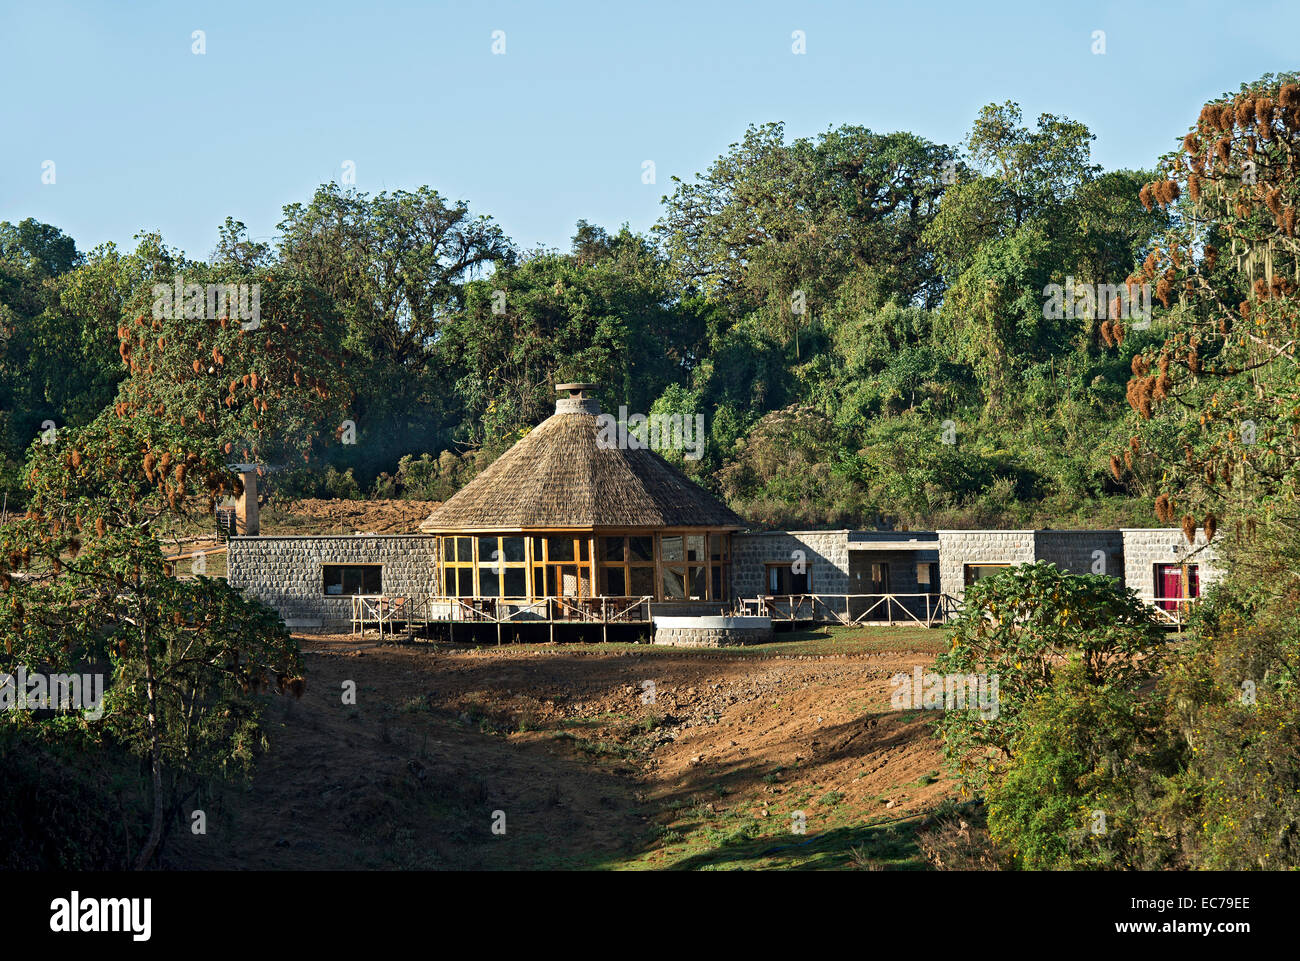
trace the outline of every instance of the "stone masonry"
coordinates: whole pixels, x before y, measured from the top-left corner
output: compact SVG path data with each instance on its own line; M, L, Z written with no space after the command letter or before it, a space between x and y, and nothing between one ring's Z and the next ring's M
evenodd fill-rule
M773 632L770 626L763 628L655 628L653 643L659 645L690 647L720 647L769 642L772 638Z
M1188 544L1181 529L1124 529L1120 532L1123 538L1124 565L1123 574L1126 585L1149 605L1155 597L1155 569L1157 564L1191 563L1196 565L1200 592L1204 593L1208 587L1223 576L1217 555L1213 548L1207 546L1203 531L1198 531L1193 545Z
M1035 532L1031 530L939 530L940 587L943 592L959 600L965 596L965 567L969 564L1031 564L1035 562Z
M732 536L732 598L751 598L767 593L765 562L792 562L800 558L799 551L811 575L810 592L820 594L851 594L849 571L848 530L834 531L786 531L751 534L737 534Z
M288 627L347 627L351 620L351 600L345 596L327 596L324 592L322 566L329 564L373 564L382 565L382 588L386 595L421 599L437 593L436 537L430 536L341 535L337 536L268 536L230 539L228 546L228 584L278 610Z

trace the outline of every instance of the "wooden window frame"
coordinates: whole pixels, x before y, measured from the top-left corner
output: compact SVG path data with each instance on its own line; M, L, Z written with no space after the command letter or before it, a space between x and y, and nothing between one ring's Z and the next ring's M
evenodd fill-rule
M385 564L379 563L329 562L321 562L321 576L322 596L326 598L344 598L356 596L379 596L383 594L384 570ZM374 569L379 571L379 591L372 593L363 591L351 594L342 592L336 593L328 593L325 573L331 568L338 569ZM345 579L340 577L340 587L345 586ZM364 574L361 581L364 588Z
M978 582L981 578L972 580L971 573L972 568L989 568L1006 569L1016 565L1009 562L994 562L990 563L963 563L963 579L964 587L969 587Z
M764 595L769 596L796 596L813 594L813 574L811 565L808 565L800 575L795 575L792 569L794 562L789 560L764 562ZM783 594L770 592L771 570L775 568L788 570L791 579L796 576L801 576L805 578L804 590L797 592L791 591ZM787 585L793 589L794 583Z

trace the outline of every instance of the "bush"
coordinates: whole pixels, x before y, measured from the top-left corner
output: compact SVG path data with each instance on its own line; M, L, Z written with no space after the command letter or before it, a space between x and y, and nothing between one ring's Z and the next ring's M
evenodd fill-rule
M1089 868L1159 869L1173 865L1178 855L1177 831L1160 815L1169 775L1175 772L1180 753L1160 725L1160 708L1145 692L1115 684L1096 684L1077 657L1057 672L1050 686L1024 705L1011 745L1011 761L996 767L987 787L988 827L993 840L1017 867L1038 870Z
M1300 666L1300 620L1293 614L1295 598L1249 611L1223 597L1204 617L1215 627L1195 639L1168 678L1169 727L1188 744L1189 763L1179 782L1183 828L1195 849L1197 867L1223 870L1300 868Z
M986 673L998 677L998 716L986 719L973 712L952 711L938 723L943 734L945 756L968 789L982 786L982 765L971 763L977 753L1011 757L1023 707L1051 687L1054 671L1070 657L1078 658L1081 675L1097 687L1113 683L1129 690L1154 675L1164 636L1141 601L1114 578L1101 575L1076 575L1063 572L1048 562L1017 566L972 585L965 593L965 605L951 636L951 649L937 658L933 669L939 673Z

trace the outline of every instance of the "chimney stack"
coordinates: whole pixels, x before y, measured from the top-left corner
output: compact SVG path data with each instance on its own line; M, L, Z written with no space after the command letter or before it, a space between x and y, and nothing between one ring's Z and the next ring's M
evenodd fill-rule
M236 498L235 517L235 534L242 536L255 536L259 534L260 525L259 520L257 474L255 465L235 465L243 485L243 492Z
M600 415L599 401L591 394L597 389L598 385L591 383L565 383L556 385L555 390L562 394L567 393L568 397L559 397L556 404L555 414L584 413L595 415Z

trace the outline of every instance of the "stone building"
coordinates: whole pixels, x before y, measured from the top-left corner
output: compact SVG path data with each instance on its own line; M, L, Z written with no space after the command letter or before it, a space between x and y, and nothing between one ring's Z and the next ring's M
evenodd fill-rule
M428 622L484 621L515 626L536 622L649 623L654 617L720 615L745 609L789 620L940 623L960 606L968 586L1012 565L1049 561L1065 571L1118 577L1171 620L1180 621L1190 602L1222 574L1202 533L1191 547L1175 529L1125 530L755 531L727 506L601 414L590 384L564 384L554 413L429 516L418 533L392 536L257 536L255 466L240 465L246 477L244 503L237 505L241 533L228 544L228 582L277 609L291 627L335 627L352 622L363 598L375 599Z

